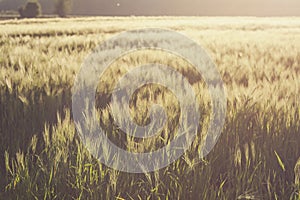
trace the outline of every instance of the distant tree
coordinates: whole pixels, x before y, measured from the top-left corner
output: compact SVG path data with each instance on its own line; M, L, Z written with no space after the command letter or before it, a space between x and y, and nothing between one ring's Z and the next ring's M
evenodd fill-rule
M57 14L61 17L65 17L71 12L72 8L72 0L55 0L55 13Z
M42 11L41 12L41 7L40 3L36 0L35 1L31 0L32 1L28 1L25 6L20 7L19 10L18 9L21 18L34 18L40 15L41 15Z

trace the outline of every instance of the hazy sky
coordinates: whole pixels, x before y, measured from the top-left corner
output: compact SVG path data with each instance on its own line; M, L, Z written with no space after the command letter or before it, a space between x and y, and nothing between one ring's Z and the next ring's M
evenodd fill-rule
M105 15L243 15L266 16L283 16L287 15L291 16L300 15L300 0L74 0L74 6L73 13L76 14ZM27 0L4 0L0 1L0 9L13 9L17 8ZM39 0L43 6L43 10L45 13L49 13L53 12L53 0Z
M135 14L139 15L158 14L163 14L170 15L168 14L195 15L300 15L300 0L87 0L83 1L77 0L74 5L75 12L83 12L110 14Z

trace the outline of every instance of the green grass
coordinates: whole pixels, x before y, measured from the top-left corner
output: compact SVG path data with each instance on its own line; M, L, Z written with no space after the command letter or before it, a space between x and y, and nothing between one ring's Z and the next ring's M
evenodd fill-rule
M101 18L47 19L13 20L0 22L0 161L0 199L271 199L299 199L297 195L298 189L294 181L294 167L300 155L300 106L299 101L300 87L300 18L246 18L155 17L110 18ZM156 172L140 174L130 174L111 169L100 163L90 155L80 141L71 114L71 89L81 64L88 54L102 41L122 31L147 27L158 27L176 30L192 38L206 49L214 61L223 79L228 97L228 104L226 120L220 139L211 153L203 159L197 159L201 139L200 135L190 149L179 160ZM209 118L210 106L205 84L190 65L183 60L166 53L145 51L127 55L117 60L99 81L97 101L101 124L105 129L110 139L123 148L138 152L151 150L168 143L173 136L179 109L174 96L166 90L155 85L142 88L136 92L130 106L132 117L141 124L147 123L147 107L152 103L151 99L165 106L169 119L164 132L149 140L135 140L116 130L109 120L111 116L109 106L110 92L117 80L132 67L151 62L171 65L185 75L195 90L203 116L199 123L204 133Z

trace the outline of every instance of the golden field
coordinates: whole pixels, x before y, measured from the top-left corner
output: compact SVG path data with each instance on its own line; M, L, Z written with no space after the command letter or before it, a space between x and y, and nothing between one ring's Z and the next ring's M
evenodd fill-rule
M300 29L300 18L204 17L92 17L88 18L8 20L0 22L0 137L0 199L147 199L299 199L299 188L294 181L294 168L300 153ZM174 136L180 107L174 95L161 86L154 85L141 88L136 92L130 105L131 114L137 123L145 125L149 121L148 108L153 102L164 105L169 120L158 137L146 140L137 140L125 136L112 125L109 101L111 96L110 92L118 79L132 67L151 62L169 65L181 72L189 81L196 93L202 115L199 134L189 150L175 162L160 170L149 173L131 174L118 171L99 163L85 148L78 136L72 117L72 88L76 76L85 58L102 42L123 31L142 28L161 28L173 30L183 34L200 44L207 52L214 62L223 80L228 99L226 120L219 140L211 153L203 159L197 159L202 137L201 133L205 132L211 108L206 90L205 83L189 63L166 52L144 51L129 54L116 60L108 71L99 80L97 104L101 124L105 129L110 139L123 148L133 152L151 151L169 143Z

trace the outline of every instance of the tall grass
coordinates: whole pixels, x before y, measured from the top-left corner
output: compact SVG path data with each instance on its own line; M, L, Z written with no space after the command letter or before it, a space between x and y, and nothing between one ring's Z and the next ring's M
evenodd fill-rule
M294 183L294 168L300 153L300 107L299 103L300 83L300 18L266 18L262 19L250 18L142 18L92 18L7 21L0 23L0 136L0 199L242 199L299 199L298 189ZM76 75L84 59L98 43L123 30L144 27L163 27L179 31L192 38L206 48L217 66L226 86L228 95L228 105L226 121L221 137L212 152L203 159L197 159L201 137L193 143L192 147L178 160L167 167L153 173L129 174L117 171L99 163L85 148L78 137L71 115L71 89ZM210 107L205 84L188 63L167 53L140 52L125 56L116 61L99 81L97 101L101 124L105 129L110 139L123 148L133 151L149 151L168 143L172 138L179 111L179 106L174 96L164 88L156 86L143 87L135 93L130 104L133 118L140 124L148 124L147 107L154 101L161 104L166 108L169 119L166 129L156 139L139 141L126 137L123 132L118 132L111 122L109 103L112 89L119 77L134 66L151 62L171 65L186 76L196 92L202 114L201 125L204 131L209 119Z

